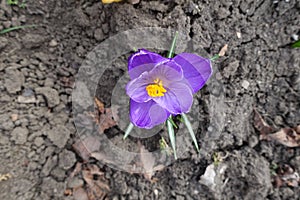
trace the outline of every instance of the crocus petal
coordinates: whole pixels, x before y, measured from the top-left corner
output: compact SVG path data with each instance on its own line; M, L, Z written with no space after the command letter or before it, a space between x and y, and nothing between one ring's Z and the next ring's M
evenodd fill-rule
M166 60L165 62L154 67L151 71L147 72L147 71L142 73L138 78L134 79L128 83L126 88L127 94L127 95L135 101L140 103L145 102L150 100L151 98L146 90L146 87L150 84L154 84L155 79L158 79L162 81L163 87L168 87L172 82L182 80L183 78L183 72L180 66L174 61L170 60Z
M185 79L187 79L188 83L189 83L193 90L193 93L195 93L201 89L207 81L211 75L212 73L212 69L210 60L205 58L200 57L200 56L188 53L181 53L174 57L174 61L179 64L182 68Z
M171 60L168 60L155 66L155 68L150 71L149 74L154 79L158 78L164 82L168 83L181 80L183 79L183 71L180 65L178 65L175 61Z
M149 101L151 98L148 94L146 90L146 87L153 82L154 79L150 76L148 72L145 72L142 74L137 78L129 82L126 87L126 91L128 96L135 101L140 103Z
M192 105L193 99L192 90L188 84L184 82L180 81L178 82L174 82L167 88L167 92L161 97L152 99L156 102L162 107L169 111L170 113L175 114L179 114L184 113L189 111Z
M167 61L168 59L161 56L161 55L142 49L140 50L129 57L128 62L128 72L131 79L134 79L140 76L143 72L148 71L149 71L154 68L154 66L161 62Z
M133 124L138 127L143 128L150 129L157 125L158 125L165 122L169 116L170 115L167 111L152 100L149 101L144 103L139 103L132 100L130 100L130 119Z

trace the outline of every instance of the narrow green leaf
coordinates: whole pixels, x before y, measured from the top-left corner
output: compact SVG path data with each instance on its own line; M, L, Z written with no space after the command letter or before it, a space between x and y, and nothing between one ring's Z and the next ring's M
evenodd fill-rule
M168 56L168 58L172 58L174 54L174 49L175 51L176 44L178 33L178 32L177 30L173 39L172 43Z
M299 40L294 43L292 45L293 48L299 48L300 46L300 40Z
M4 28L1 32L0 30L0 34L4 34L15 30L26 28L36 27L36 25L25 25L21 26L17 26L5 29Z
M195 146L198 153L200 152L196 138L194 132L192 128L192 126L186 115L183 113L182 116L185 124L188 129L189 132L191 136Z
M176 146L175 137L174 130L173 126L171 122L167 120L167 126L170 140L174 155L174 157L177 161Z
M166 152L169 157L173 152L173 151L169 146L165 140L164 137L161 137L160 141L159 139L160 149L160 150Z
M177 130L178 127L174 121L173 120L171 115L168 119Z
M184 123L184 121L181 115L178 115L176 118L182 123Z
M210 57L210 60L213 61L219 58L220 57L219 54L214 55L211 59Z
M134 126L130 121L130 123L127 128L125 132L125 134L123 138L125 140L130 133L134 127Z

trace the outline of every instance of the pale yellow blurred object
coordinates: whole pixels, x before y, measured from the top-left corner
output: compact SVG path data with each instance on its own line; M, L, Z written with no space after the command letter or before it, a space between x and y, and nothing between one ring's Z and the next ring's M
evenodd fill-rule
M116 2L120 2L123 0L102 0L103 5L104 4L108 4Z
M11 178L12 176L8 173L6 174L0 174L0 182L5 181Z

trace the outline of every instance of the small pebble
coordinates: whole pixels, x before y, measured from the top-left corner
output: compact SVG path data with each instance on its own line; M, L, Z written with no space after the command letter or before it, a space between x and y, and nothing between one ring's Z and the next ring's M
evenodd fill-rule
M98 41L104 40L103 39L105 36L102 30L102 29L99 28L95 30L94 35L95 39Z
M241 37L241 32L236 32L237 38L240 39Z
M280 116L276 116L274 120L274 122L278 125L284 124L283 123L283 118Z
M294 41L298 41L299 40L299 36L296 34L292 34L292 36L291 36Z
M250 84L248 81L244 80L243 79L242 86L243 88L247 90Z
M56 40L52 39L49 44L50 47L56 47L58 44Z
M12 114L11 117L11 119L13 122L17 120L18 118L18 114Z
M24 22L26 22L26 16L25 15L21 15L19 18L19 21Z
M30 97L34 95L34 91L32 89L28 88L26 88L25 90L24 88L22 95L25 97Z
M30 97L22 96L18 96L18 100L17 98L18 103L25 103L23 104L32 103L37 103L37 98L36 100L35 96L28 96Z
M39 147L44 143L44 141L42 137L36 137L34 141L34 144Z
M28 129L23 127L18 127L14 129L11 133L11 134L13 141L15 141L16 144L24 144L26 142L28 134L29 134Z

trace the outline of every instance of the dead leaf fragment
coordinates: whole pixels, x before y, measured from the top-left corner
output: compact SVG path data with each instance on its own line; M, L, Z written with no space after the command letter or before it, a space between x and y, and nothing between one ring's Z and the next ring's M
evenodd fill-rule
M106 196L110 189L108 185L107 181L104 176L104 173L101 171L100 170L97 165L89 164L91 165L87 165L87 166L82 172L83 177L87 184L86 190L87 194L89 200L101 200L105 199Z
M254 126L260 133L262 138L263 138L270 133L274 131L274 128L270 126L270 125L266 123L262 117L257 111L258 110L254 109Z
M222 48L218 54L220 57L224 56L227 50L228 50L228 46L226 43Z
M283 128L276 132L272 134L269 134L275 131L275 129L266 123L259 113L254 109L254 126L260 133L260 140L274 140L281 144L282 144L288 147L299 147L300 145L300 125L294 128L286 127L288 128Z
M72 196L72 193L73 195L71 188L70 190L69 188L65 190L64 193L65 196Z
M105 109L104 107L104 103L100 101L96 96L94 99L96 107L97 105L98 110L100 113L104 113Z
M83 188L75 188L73 192L73 194L74 200L89 200L88 196L86 192Z
M103 102L102 102L97 98L95 96L94 100L97 108L98 114L96 111L93 115L92 113L94 120L98 124L99 128L99 132L102 133L106 130L116 125L117 123L115 122L119 119L114 119L114 116L117 116L117 106L116 108L110 107L112 108L105 108Z
M99 120L99 132L102 133L107 129L108 129L116 125L116 122L113 117L113 113L111 109L110 108L106 108L104 113L101 114Z
M276 188L283 186L298 187L300 182L300 177L298 173L294 171L294 169L290 166L286 164L279 166L277 170L276 169L276 173L273 177L273 183Z
M72 178L75 176L80 172L81 172L82 167L82 163L78 162L77 162L74 169L71 173L69 177Z
M266 139L271 139L276 141L288 147L300 147L300 133L295 130L297 130L297 126L296 128L283 128L281 129L277 132L273 134L270 134L266 136Z

